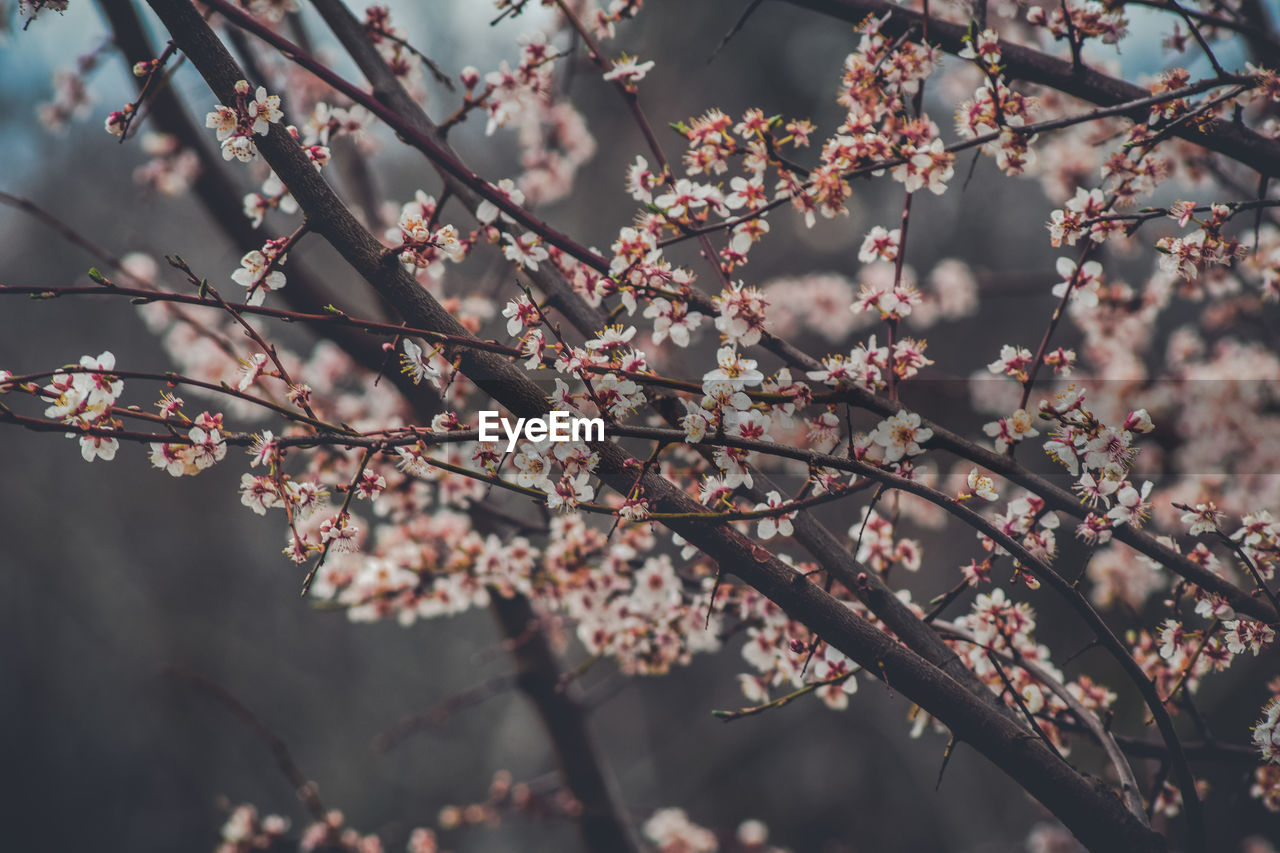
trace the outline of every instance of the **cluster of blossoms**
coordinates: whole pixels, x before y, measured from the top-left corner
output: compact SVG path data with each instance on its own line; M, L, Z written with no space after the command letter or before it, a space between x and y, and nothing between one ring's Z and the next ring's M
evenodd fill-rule
M230 107L220 104L206 116L206 127L215 129L224 160L236 159L246 163L256 159L258 152L253 137L265 135L269 132L271 124L280 122L283 118L278 95L269 95L263 86L258 87L253 98L249 99L250 87L247 81L240 80L235 85L236 103Z
M1261 801L1271 811L1280 813L1280 680L1274 678L1267 684L1272 697L1262 709L1260 718L1254 726L1252 741L1260 754L1262 762L1255 772L1250 794Z
M1141 526L1150 514L1151 483L1136 484L1129 477L1138 450L1135 437L1155 429L1150 416L1144 408L1129 413L1119 427L1108 426L1085 405L1085 388L1070 385L1051 399L1041 400L1038 417L1055 425L1043 447L1047 454L1077 478L1074 488L1089 506L1107 510L1104 516L1091 511L1077 530L1079 536L1089 542L1103 544L1110 540L1114 527L1125 524ZM983 428L995 441L997 450L1004 451L1016 443L1039 434L1029 413L1020 408L1011 415L988 424ZM1034 359L1028 350L1005 345L1000 359L988 366L993 373L1005 373L1025 383Z
M966 37L967 47L958 55L973 61L984 74L983 85L976 90L972 98L962 103L957 112L956 129L963 138L972 139L994 135L994 139L981 145L982 153L995 158L998 167L1007 175L1019 175L1035 164L1037 156L1031 146L1038 138L1019 129L1031 122L1037 107L1037 101L1012 90L1001 76L1001 54L998 34L993 30L987 29L975 35L971 33Z
M389 7L379 4L366 7L363 29L370 43L374 45L389 69L406 89L419 99L423 99L426 94L423 84L423 66L427 64L433 75L439 80L442 76L437 68L410 44L407 33L393 21Z
M685 811L678 808L665 808L654 812L645 822L642 829L646 839L654 844L657 853L788 853L784 849L768 844L769 833L768 826L757 820L748 820L740 824L731 839L719 840L715 833L692 822Z
M727 342L741 346L751 346L759 342L765 329L767 301L758 289L736 283L713 300L718 313L714 324Z
M978 285L968 265L956 259L946 259L936 264L921 287L916 285L916 273L910 265L904 265L900 281L895 284L896 274L892 264L874 260L860 270L856 282L833 272L775 279L761 287L769 307L769 328L779 337L792 337L801 330L813 331L831 343L841 343L854 333L887 318L877 310L882 302L888 307L887 293L899 292L893 299L894 314L905 328L927 329L942 321L953 321L972 315L978 306ZM910 364L908 359L895 358L895 363ZM868 300L858 307L863 296Z
M228 818L221 829L221 842L216 849L216 853L251 853L262 850L273 851L288 845L305 853L312 851L333 851L337 853L382 853L384 846L378 836L371 834L366 835L345 824L343 812L333 810L307 826L297 838L290 838L291 820L275 814L261 816L254 805L244 804L231 808ZM419 828L414 830L408 846L408 853L439 853L434 834L430 829Z
M361 107L353 107L349 109L331 108L323 102L318 102L301 130L292 126L287 127L289 134L302 143L303 151L319 171L331 158L330 141L341 135L364 141L363 128L368 120L367 110ZM255 228L261 227L268 212L275 210L288 214L298 213L298 203L274 171L269 171L258 191L246 194L243 200L243 213Z
M473 67L464 68L459 77L467 91L464 109L484 109L489 117L485 134L492 135L498 128L513 127L516 131L524 170L518 180L518 186L531 202L551 202L562 198L571 191L574 178L580 167L595 155L596 145L581 114L568 100L555 99L554 63L562 54L551 45L546 33L535 31L521 36L521 57L515 69L506 60L482 78L480 72Z
M999 587L988 593L978 593L969 613L955 620L955 625L965 634L965 639L955 641L953 645L972 670L1012 707L1043 718L1041 729L1063 755L1069 751L1070 743L1066 733L1052 721L1069 717L1073 703L1095 714L1106 713L1118 699L1116 693L1084 676L1069 681L1054 664L1049 650L1035 640L1036 614L1028 604L1011 601ZM1022 666L1011 661L1022 661L1032 666ZM1062 693L1068 693L1072 704Z
M226 445L221 434L223 419L222 414L212 414L206 411L193 420L186 436L188 443L154 443L151 447L151 460L153 465L175 477L195 475L226 458ZM165 397L161 405L161 415L167 419L182 418L181 408L184 402L179 398Z
M287 818L273 814L261 817L255 806L248 804L242 804L232 808L221 830L221 843L217 849L218 853L246 853L258 849L270 849L282 840L291 827L291 823Z
M900 566L907 571L916 572L921 568L923 551L919 541L894 536L894 523L890 519L881 517L875 510L866 510L861 521L850 528L848 534L857 544L856 559L884 576L893 566Z
M301 127L303 146L330 146L333 141L339 138L351 139L363 152L370 153L374 150L374 145L366 129L372 119L372 115L366 107L356 104L345 106L331 105L324 101L317 101Z
M103 352L98 357L84 356L79 361L80 369L72 372L59 371L54 373L49 384L39 390L39 395L49 403L45 411L45 417L67 425L75 430L66 434L78 438L83 459L90 462L96 459L113 460L119 447L119 441L107 433L124 427L114 411L115 404L124 387L124 382L111 372L115 367L115 356L110 352Z
M228 807L228 817L221 829L221 840L216 853L250 853L261 850L274 851L288 846L303 851L333 851L337 853L382 853L387 849L378 835L362 833L347 825L344 814L332 809L311 823L296 837L291 837L292 821L275 813L264 816L251 803ZM491 827L511 817L526 820L573 818L583 809L565 789L540 790L532 784L514 781L509 771L496 771L484 801L462 805L446 805L440 809L436 825L441 831L452 832L469 827ZM683 808L659 808L642 823L641 832L657 853L790 853L785 849L769 843L769 828L760 820L747 820L722 838L714 832L692 822ZM419 826L410 832L405 848L408 853L443 853L436 830Z
M262 18L273 24L279 24L284 20L286 15L298 13L301 9L299 0L239 0L239 4L251 15Z
M1196 224L1201 226L1189 235L1181 237L1162 237L1155 245L1162 254L1160 261L1161 269L1187 279L1195 278L1208 265L1227 265L1244 256L1247 252L1238 239L1221 233L1221 228L1235 212L1228 206L1220 204L1210 205L1210 213L1203 220L1195 219ZM1177 216L1180 225L1184 226L1194 218L1192 206L1184 204Z
M79 121L91 116L94 99L90 84L92 75L103 63L104 58L112 52L113 46L110 42L105 42L97 48L77 57L73 66L55 68L51 74L54 92L51 100L38 104L36 112L38 121L45 128L54 132L64 132L72 121ZM28 14L27 27L35 20L43 9L53 9L60 12L65 11L69 0L19 0L18 6L19 14Z
M1004 513L994 515L991 520L994 527L1001 533L1018 543L1034 557L1045 562L1051 561L1057 552L1056 531L1060 523L1056 513L1047 512L1043 499L1033 495L1024 495L1012 499L1006 504ZM987 533L979 532L978 537L985 549L999 556L1006 555L1006 549ZM1037 588L1039 583L1032 574L1024 573L1025 568L1020 561L1014 560L1015 571L1030 588ZM970 488L976 491L982 485L979 481Z
M420 190L415 195L415 200L402 205L396 228L387 230L386 237L389 241L400 242L396 250L401 264L409 271L426 270L432 279L440 275L439 264L446 259L456 262L466 258L467 247L460 239L457 229L451 225L436 226L438 204L433 197Z
M691 594L667 556L651 557L636 566L639 556L654 547L652 535L640 527L621 528L611 541L576 515L560 515L551 519L548 546L538 549L522 536L505 541L476 532L466 514L446 511L419 517L394 538L386 527L366 552L335 555L323 565L312 593L344 605L353 621L393 618L406 625L418 619L455 614L486 605L491 596L527 595L549 612L559 612L576 623L577 637L590 654L613 658L624 671L633 674L663 674L673 666L687 664L694 653L713 651L720 646L714 631L705 630L709 591ZM388 470L389 488L374 509L397 518L428 502L430 492L423 481L406 493L397 488L405 476ZM434 487L445 494L449 485L440 477ZM698 586L708 585L712 579L704 574Z
M69 0L19 0L17 7L19 15L28 16L30 20L34 20L43 12L48 11L65 12L69 5Z
M1113 9L1095 0L1071 0L1058 7L1032 7L1028 9L1026 18L1031 25L1046 29L1055 39L1071 41L1077 47L1089 39L1096 39L1105 44L1117 44L1127 33L1128 22L1122 10Z

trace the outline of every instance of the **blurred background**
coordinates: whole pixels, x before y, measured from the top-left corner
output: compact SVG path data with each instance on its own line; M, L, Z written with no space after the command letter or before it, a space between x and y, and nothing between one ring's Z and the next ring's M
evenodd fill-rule
M7 850L212 851L229 803L250 802L305 824L305 815L260 737L205 693L162 675L171 666L220 683L284 740L303 771L351 824L401 850L411 827L432 824L442 805L483 801L495 770L534 781L555 770L536 717L516 693L503 693L384 754L369 745L399 719L510 670L487 611L421 623L357 625L298 599L299 571L280 556L280 526L246 511L237 498L239 465L218 466L197 478L175 480L149 467L138 448L124 447L115 462L86 464L66 438L6 430L0 444L0 744L0 811ZM907 701L867 682L843 713L809 700L726 726L709 711L745 705L734 676L745 669L733 646L662 678L623 680L597 674L587 685L593 728L629 813L639 822L658 807L681 806L701 825L727 833L748 817L767 822L773 842L800 851L1015 851L1044 813L996 769L962 745L935 791L946 739L932 732L908 740ZM46 13L25 32L10 8L0 57L0 191L32 199L116 255L178 253L218 282L250 247L227 244L195 200L158 195L130 177L146 156L103 132L104 114L133 99L126 64L109 52L88 76L92 106L53 132L36 120L39 107L53 97L52 73L99 47L109 32L93 3L77 1L66 16ZM843 58L856 43L851 27L780 3L765 3L723 51L708 61L740 5L653 0L609 49L660 60L641 92L657 128L716 106L733 115L751 106L815 121L820 139L843 117L834 97ZM978 272L983 289L983 332L958 323L929 332L930 356L957 377L985 365L1000 329L1049 316L1054 255L1038 228L1051 209L1035 181L997 180L984 160L968 189L917 199L908 254L922 275L942 258L963 258ZM41 370L110 348L122 367L164 371L169 360L125 301L0 301L0 366L16 373ZM599 145L570 198L539 212L589 245L606 246L635 209L621 189L625 167L643 148L615 95L583 64L567 82ZM894 184L860 184L849 218L805 230L788 215L773 217L774 236L743 271L749 283L822 270L853 274L858 244L871 225L896 226L902 197ZM539 11L490 28L491 3L388 2L410 40L452 74L469 64L485 72L517 57L516 35L549 22ZM95 259L16 210L0 207L0 281L8 284L82 284ZM532 826L518 818L501 826L442 833L445 848L470 851L578 849L574 827L554 820ZM426 163L378 129L377 185L397 204L439 185ZM510 132L487 139L475 118L451 139L480 173L495 179L512 173L516 147ZM955 566L972 555L966 543L961 559L928 560L911 585L918 601L952 586ZM201 80L184 68L173 83L199 118L214 103ZM460 294L502 269L479 261L448 274ZM1130 70L1159 59L1158 39L1138 39L1120 57ZM1040 636L1054 649L1079 646L1075 629L1047 617ZM1239 835L1275 829L1233 796L1234 829ZM358 286L348 269L311 254L335 291ZM437 119L454 111L457 96L429 86L428 111ZM1257 708L1223 705L1210 711L1235 732ZM834 530L847 530L856 507L824 511ZM945 541L939 533L923 533L927 554ZM680 140L669 133L662 140L674 155ZM337 71L359 78L335 53ZM1081 556L1065 536L1066 560ZM245 169L230 169L249 192Z

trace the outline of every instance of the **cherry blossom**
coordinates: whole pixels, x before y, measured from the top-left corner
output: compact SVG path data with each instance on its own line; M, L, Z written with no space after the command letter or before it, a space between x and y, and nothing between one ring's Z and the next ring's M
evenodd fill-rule
M647 319L654 319L653 342L658 345L668 338L677 346L688 347L691 339L690 334L700 326L704 316L699 312L689 310L687 303L670 301L665 298L660 297L653 300L646 308L643 315Z
M975 467L968 473L966 481L967 491L963 496L976 496L988 501L994 501L998 499L998 495L995 489L994 481L989 477L981 474Z
M1130 524L1134 526L1139 526L1145 521L1150 509L1146 501L1152 489L1152 482L1146 481L1140 490L1132 485L1125 485L1118 490L1115 496L1116 504L1107 514L1108 518L1118 524Z
M876 260L893 261L898 257L901 229L896 229L889 231L880 226L876 226L868 233L859 251L858 259L863 263L870 263Z
M255 249L245 254L241 259L240 268L234 271L231 276L232 280L249 291L245 301L252 305L261 305L267 292L278 290L285 286L285 274L274 267L283 261L285 256L265 253ZM273 252L273 247L267 246L268 252Z
M645 77L648 72L654 67L654 61L641 62L635 57L629 57L624 55L621 59L613 61L611 69L603 75L604 80L617 81L633 92L637 83Z
M993 374L1010 376L1021 382L1025 382L1028 375L1028 370L1033 362L1033 356L1029 349L1007 345L1002 345L999 359L988 364L987 369Z
M237 103L233 108L220 104L206 115L206 127L214 129L225 160L237 159L242 162L250 162L257 158L258 152L253 136L268 134L271 124L280 122L283 117L280 107L280 98L276 95L269 95L263 86L258 87L252 100L248 98L250 87L246 81L240 80L236 85Z
M690 822L686 813L680 808L667 808L655 812L645 823L643 829L645 836L656 845L659 853L715 853L718 849L718 843L713 833Z
M541 245L541 238L536 235L526 234L517 238L508 233L504 235L505 243L503 251L506 258L528 269L536 271L539 267L539 263L545 261L549 256L546 249Z
M917 413L901 412L879 423L871 435L871 441L881 449L880 453L884 462L889 463L896 462L906 457L918 455L922 452L921 444L928 442L933 435L933 430L921 426L921 418Z
M1253 741L1259 750L1263 760L1275 764L1280 764L1280 703L1273 698L1262 710L1262 716L1253 728Z
M441 372L431 362L433 352L424 353L423 348L409 338L404 338L402 343L403 353L402 357L403 370L412 380L415 385L421 383L424 379L436 387L440 386Z
M358 546L359 527L352 523L349 515L343 512L332 518L325 519L322 523L320 529L321 540L328 548L340 553L354 551Z
M497 182L497 190L514 205L519 206L525 203L525 194L509 179L503 179ZM484 224L491 224L499 217L500 213L498 206L488 199L483 199L476 209L475 215L477 220ZM504 222L510 223L514 222L508 214L502 213L501 217Z
M776 518L770 516L761 519L758 524L758 534L760 538L766 540L776 536L789 537L794 533L792 522L795 513L790 513ZM779 492L771 491L766 494L766 502L756 505L755 510L759 511L781 506L784 504Z
M983 430L989 437L993 438L997 450L1004 453L1010 446L1026 439L1038 436L1039 432L1034 427L1035 422L1031 414L1024 409L1018 409L1010 416L984 425Z

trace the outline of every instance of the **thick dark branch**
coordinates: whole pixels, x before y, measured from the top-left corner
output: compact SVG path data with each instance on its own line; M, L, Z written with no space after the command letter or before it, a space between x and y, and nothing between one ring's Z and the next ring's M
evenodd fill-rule
M282 774L293 786L297 795L317 823L323 823L327 821L328 810L319 797L315 783L307 779L293 758L284 740L250 709L225 687L201 675L169 666L164 673L167 677L182 681L206 693L247 724L266 745Z
M582 808L579 823L588 849L595 851L638 851L642 849L620 812L614 793L612 780L606 776L594 742L590 736L586 710L569 692L559 675L559 665L529 599L520 595L507 598L493 590L490 608L510 650L516 666L516 685L534 707L553 745L566 786L579 801Z

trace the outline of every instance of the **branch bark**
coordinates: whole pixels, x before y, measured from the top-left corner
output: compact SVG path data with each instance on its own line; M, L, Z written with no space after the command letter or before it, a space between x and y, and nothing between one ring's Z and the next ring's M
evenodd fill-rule
M568 686L561 683L557 661L530 601L520 594L507 599L495 591L491 595L491 610L502 634L511 646L511 654L516 665L516 684L535 709L552 743L566 786L578 800L582 810L578 823L587 849L603 853L639 851L643 848L623 816L614 789L613 781L605 773L594 742L590 736L586 710L568 691Z

